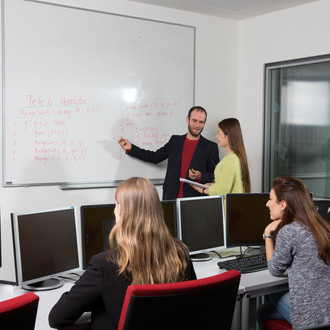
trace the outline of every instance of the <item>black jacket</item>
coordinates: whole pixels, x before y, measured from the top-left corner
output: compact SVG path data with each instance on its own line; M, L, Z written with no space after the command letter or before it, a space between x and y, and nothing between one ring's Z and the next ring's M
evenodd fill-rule
M116 330L118 325L127 287L131 283L128 281L122 281L117 277L118 267L113 262L106 260L107 252L103 252L92 257L89 265L84 273L69 292L65 292L51 310L49 316L49 323L52 328L61 328L72 325L84 312L92 312L92 330ZM186 274L186 278L190 280L196 279L196 275L191 261L189 260Z
M163 186L163 200L167 200L176 199L180 185L180 181L181 161L183 146L186 135L179 136L174 134L166 145L155 151L145 150L133 145L128 154L141 160L156 164L164 160L168 159L167 169ZM189 167L200 171L202 175L201 182L202 183L214 182L214 170L217 164L219 163L218 148L217 144L208 140L201 136L198 143ZM188 184L184 184L183 191L183 197L201 196L201 194L194 189ZM188 172L186 178L189 179Z

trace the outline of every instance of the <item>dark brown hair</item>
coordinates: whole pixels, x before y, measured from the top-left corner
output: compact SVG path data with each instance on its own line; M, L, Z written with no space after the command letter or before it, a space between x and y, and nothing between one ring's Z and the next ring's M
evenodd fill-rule
M277 202L286 201L287 206L283 212L282 219L280 226L282 227L295 221L299 220L306 225L315 238L318 248L318 252L319 258L323 260L326 264L330 264L330 225L319 214L305 184L299 179L292 177L286 177L278 177L273 180L272 188L276 196Z
M224 134L228 136L228 140L230 149L237 155L240 161L242 174L243 186L245 193L251 192L251 187L249 170L248 165L247 157L243 140L242 133L239 121L235 118L228 118L221 121L218 126L224 133Z
M191 108L190 109L188 113L188 117L190 120L191 113L196 110L197 111L206 113L205 114L205 123L207 118L207 113L205 109L203 107L199 106L194 106Z

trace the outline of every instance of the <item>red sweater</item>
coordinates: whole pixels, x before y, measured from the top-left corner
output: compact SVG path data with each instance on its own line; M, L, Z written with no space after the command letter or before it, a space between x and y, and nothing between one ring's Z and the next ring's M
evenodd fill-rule
M180 177L185 178L189 169L190 164L195 151L199 140L191 140L187 138L186 138L184 142L182 153L181 164L181 172ZM180 188L178 193L177 198L182 198L183 196L183 182L180 183Z

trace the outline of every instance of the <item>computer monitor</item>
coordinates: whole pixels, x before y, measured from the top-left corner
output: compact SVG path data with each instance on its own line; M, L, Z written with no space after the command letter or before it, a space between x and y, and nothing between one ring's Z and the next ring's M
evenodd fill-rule
M77 242L76 220L74 207L64 207L64 208L22 213L12 213L12 223L17 279L18 285L27 290L49 290L62 286L62 281L56 277L80 270Z
M269 210L266 206L266 204L269 199L269 193L230 193L226 195L226 210L227 246L230 247L238 246L257 247L264 247L264 241L262 237L265 227L271 222ZM258 251L263 252L264 250Z
M318 212L326 221L330 223L330 199L315 199L314 202L316 206Z
M115 216L114 214L115 204L102 204L98 205L85 205L81 206L81 219L82 241L82 268L85 270L92 256L101 252L105 251L109 249L109 235L112 229L115 224Z
M82 266L85 270L92 256L109 249L109 234L115 224L115 218L114 214L115 204L105 204L101 205L85 205L81 206L81 219L82 241ZM172 236L177 237L176 205L176 200L167 200L165 201L161 201L165 222Z
M224 248L226 248L226 238L225 221L223 203L223 198L220 196L204 196L202 197L190 197L177 199L178 219L178 237L186 244L189 249L190 253L192 259L198 261L209 260L211 257L206 253L208 252Z
M178 237L177 221L177 217L176 200L162 200L161 203L163 211L165 223L170 232L173 237Z

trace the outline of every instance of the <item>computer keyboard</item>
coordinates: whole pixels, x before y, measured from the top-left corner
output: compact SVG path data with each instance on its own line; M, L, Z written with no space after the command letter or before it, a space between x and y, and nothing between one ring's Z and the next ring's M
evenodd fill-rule
M266 255L264 254L260 254L256 255L246 256L231 260L223 261L218 262L218 264L219 268L229 270L234 269L244 274L245 273L249 273L258 271L263 270L268 268L267 264Z

